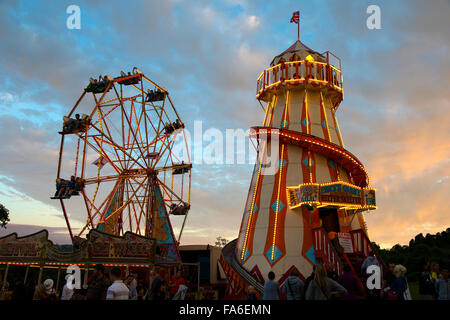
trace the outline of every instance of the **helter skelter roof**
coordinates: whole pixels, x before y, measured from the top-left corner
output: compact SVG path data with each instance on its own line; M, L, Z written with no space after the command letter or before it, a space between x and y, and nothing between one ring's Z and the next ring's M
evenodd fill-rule
M283 59L286 61L291 61L294 55L298 56L299 60L304 60L310 54L316 61L320 61L325 62L326 60L324 56L317 52L311 49L299 40L298 40L282 53L274 57L270 65L273 66L279 64L281 59Z

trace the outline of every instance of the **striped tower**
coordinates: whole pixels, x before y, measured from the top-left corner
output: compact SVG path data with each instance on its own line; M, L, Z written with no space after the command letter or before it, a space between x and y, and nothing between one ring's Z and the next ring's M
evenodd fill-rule
M354 253L359 250L362 257L371 249L367 243L367 234L362 213L369 209L375 209L375 190L368 188L368 176L361 162L345 149L335 112L343 99L343 85L340 60L329 52L321 54L307 47L300 41L296 41L291 47L273 59L269 68L262 73L257 82L257 100L266 104L264 124L252 129L250 134L269 149L276 135L279 142L279 167L275 174L265 174L266 167L261 160L255 164L238 239L234 243L235 259L244 270L260 283L267 279L268 271L274 271L281 284L293 268L297 269L304 279L310 274L317 257L321 257L330 269L340 273L348 258L338 254L329 238L330 232L336 232L339 238L350 240ZM229 281L236 288L248 285L248 281L239 280L243 275L227 265L225 256L221 264L226 269ZM263 141L261 137L262 133L267 133L267 139Z

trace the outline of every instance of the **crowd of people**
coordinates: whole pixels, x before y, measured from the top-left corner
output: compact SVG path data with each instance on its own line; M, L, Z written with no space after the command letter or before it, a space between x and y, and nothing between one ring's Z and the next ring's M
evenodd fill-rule
M188 288L180 270L177 272L173 278L167 281L161 276L159 267L154 268L151 284L149 288L143 279L138 279L138 274L130 273L124 276L122 270L117 267L112 268L107 275L103 265L97 264L94 272L87 282L87 287L77 288L72 289L65 283L59 295L54 286L54 281L51 279L47 279L36 286L19 282L16 284L11 297L14 300L47 300L51 301L58 300L167 300L171 299L176 300L184 300ZM28 290L34 286L34 293ZM67 274L66 281L69 279Z
M345 265L342 274L338 276L336 272L328 271L320 258L313 268L313 272L305 281L301 281L299 271L295 268L291 270L289 277L285 280L282 287L275 279L275 273L271 271L268 275L268 279L264 284L263 300L279 300L283 297L289 300L401 300L412 300L406 276L407 269L403 265L390 263L380 289L368 289L365 285L368 276L365 271L372 265L379 265L378 261L371 252L361 265L361 279L357 278L349 265ZM419 291L422 300L450 300L450 285L448 267L439 269L439 264L426 262L424 266L424 271L420 274ZM254 287L249 286L246 300L257 300L257 293Z
M440 268L439 264L435 262L430 264L430 261L425 261L423 265L423 270L420 274L419 279L419 293L422 300L450 300L450 291L449 270L447 266Z
M352 271L349 265L345 265L341 275L328 271L323 261L318 259L310 276L302 281L299 271L293 268L281 287L273 271L269 272L268 279L264 284L262 300L366 300L412 300L406 276L407 269L399 264L391 263L383 279L381 289L374 289L370 290L362 285L366 282L363 277L359 280ZM137 274L130 273L124 276L120 268L115 267L107 274L103 265L95 265L95 271L89 279L86 287L78 289L71 289L65 284L59 295L56 290L52 279L48 279L37 285L20 282L16 283L12 295L13 300L128 300L184 300L188 289L186 281L180 270L170 279L162 276L158 267L154 269L150 286L148 288L144 279L139 279ZM436 263L431 264L427 260L419 277L419 292L421 300L450 300L450 284L448 267L441 267ZM249 285L246 300L259 300L259 295L255 288ZM372 254L364 262L361 269L370 267L371 263L377 265L378 261L372 259Z

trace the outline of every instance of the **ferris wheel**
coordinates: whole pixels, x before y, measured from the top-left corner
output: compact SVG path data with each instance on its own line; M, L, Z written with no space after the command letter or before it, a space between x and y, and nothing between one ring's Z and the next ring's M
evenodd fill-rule
M59 199L72 241L84 236L92 229L119 236L128 231L141 235L154 238L160 243L173 244L179 243L190 207L191 163L183 123L170 98L168 91L148 78L139 69L134 68L132 72L124 73L115 78L108 76L100 76L98 80L91 78L89 83L64 120L61 139L56 182L56 192L52 199ZM175 238L170 218L176 219L179 224L179 237ZM71 224L76 219L77 228L72 229Z

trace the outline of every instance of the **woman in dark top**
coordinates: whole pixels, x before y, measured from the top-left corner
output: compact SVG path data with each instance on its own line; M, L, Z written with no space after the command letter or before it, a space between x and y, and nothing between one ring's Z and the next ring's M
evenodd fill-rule
M390 287L390 291L388 292L388 296L389 300L404 300L404 294L407 288L407 283L405 277L406 272L406 268L404 266L400 265L396 265L394 271L395 279L392 283Z
M347 293L342 295L341 298L343 300L354 300L361 299L364 295L364 293L355 276L351 271L351 270L350 266L346 265L345 265L343 269L344 269L344 273L338 278L338 283L339 283L348 291Z

